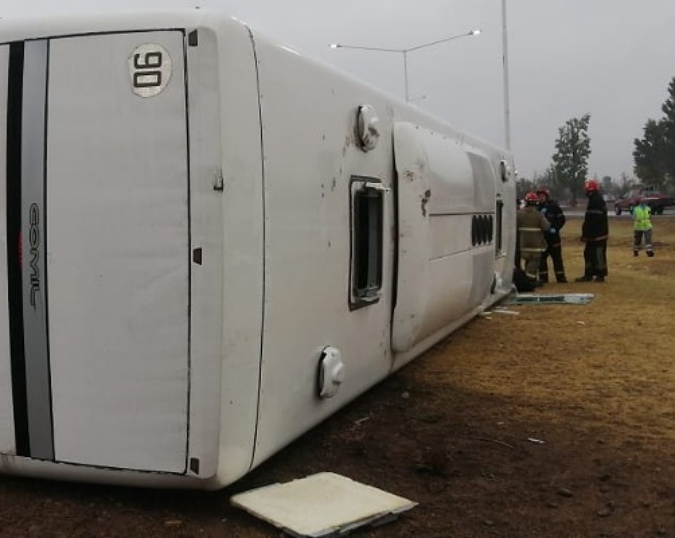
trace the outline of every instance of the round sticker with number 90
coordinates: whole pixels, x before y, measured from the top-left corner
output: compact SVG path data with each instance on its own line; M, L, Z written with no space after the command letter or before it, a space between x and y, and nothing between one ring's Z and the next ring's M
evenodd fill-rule
M171 59L168 53L161 45L153 43L147 43L138 46L128 59L133 93L142 97L151 97L160 93L166 86L170 80L172 71L171 66Z

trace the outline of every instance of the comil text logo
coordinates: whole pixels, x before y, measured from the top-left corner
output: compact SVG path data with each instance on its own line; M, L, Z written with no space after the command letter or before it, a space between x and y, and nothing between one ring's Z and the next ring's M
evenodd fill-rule
M29 263L30 269L30 302L31 306L36 307L37 303L37 296L41 288L41 283L39 263L40 261L40 208L36 203L32 203L29 209L29 233L28 237L30 257Z

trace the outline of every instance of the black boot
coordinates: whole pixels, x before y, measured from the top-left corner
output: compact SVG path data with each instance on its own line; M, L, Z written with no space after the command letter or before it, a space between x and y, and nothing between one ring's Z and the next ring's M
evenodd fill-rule
M576 282L589 282L593 280L593 277L591 276L584 275L584 276L576 278L575 281Z
M654 252L652 251L647 251L647 255L648 257L652 257L654 256Z

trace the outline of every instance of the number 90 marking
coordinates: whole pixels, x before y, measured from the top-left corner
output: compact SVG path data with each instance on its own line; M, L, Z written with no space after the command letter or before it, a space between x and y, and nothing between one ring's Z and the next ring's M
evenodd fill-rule
M151 97L160 93L167 85L171 76L171 59L168 53L161 45L153 43L138 45L129 58L129 66L133 93L141 97Z

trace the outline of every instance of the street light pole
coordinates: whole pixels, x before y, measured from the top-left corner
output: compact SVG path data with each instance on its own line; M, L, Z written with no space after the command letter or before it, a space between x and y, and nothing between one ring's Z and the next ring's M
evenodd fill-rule
M409 87L408 80L407 59L407 55L408 51L407 50L403 50L403 56L404 74L405 96L405 101L409 103Z
M404 87L405 101L410 103L408 76L408 53L421 49L433 46L460 38L472 36L480 34L482 30L478 29L461 34L452 36L442 39L408 48L402 48L398 49L390 48L368 47L360 46L346 45L338 43L332 44L329 47L336 49L340 48L382 52L398 53L402 55L403 59L404 81Z
M507 150L511 152L511 138L510 115L509 79L508 56L507 22L507 17L506 0L502 0L502 34L503 56L503 90L504 94L503 98L504 114L505 145Z

